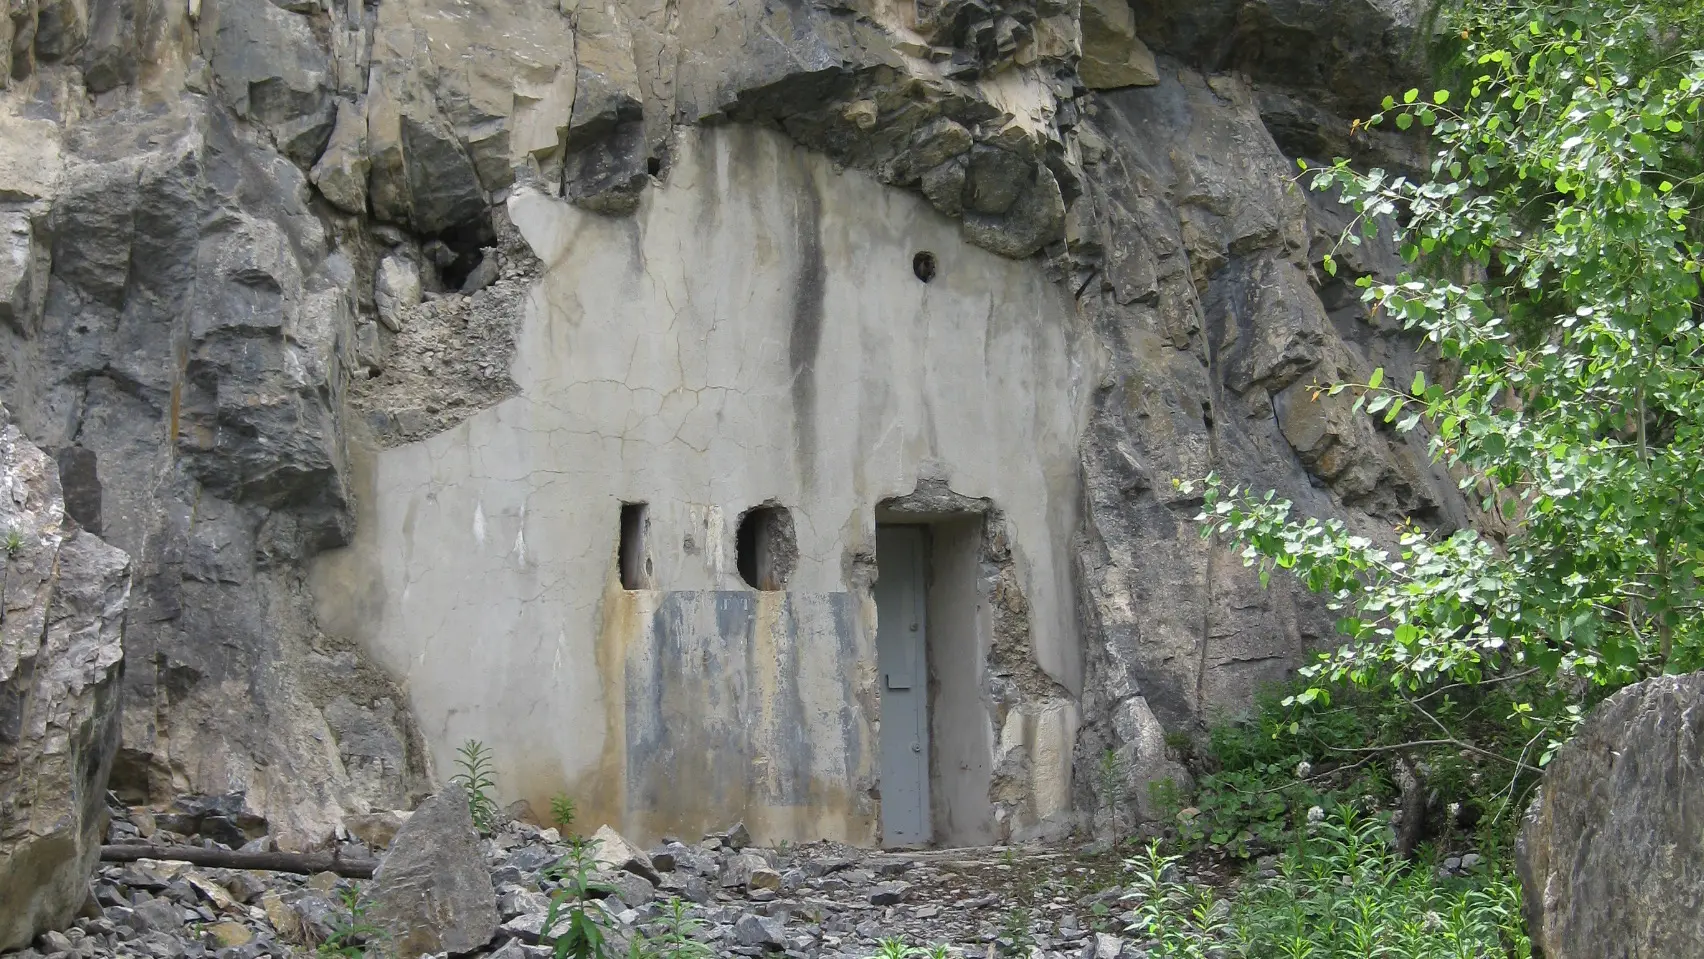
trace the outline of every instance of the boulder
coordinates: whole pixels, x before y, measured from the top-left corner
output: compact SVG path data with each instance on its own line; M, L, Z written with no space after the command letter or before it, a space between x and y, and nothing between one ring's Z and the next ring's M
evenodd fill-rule
M748 848L752 843L752 837L744 822L738 822L722 833L717 836L727 848L738 851Z
M591 874L595 884L604 888L628 906L636 906L651 902L656 898L656 886L645 878L634 873L623 870L600 870Z
M728 859L721 872L721 885L727 888L745 888L753 874L761 870L770 870L770 864L761 854L747 851L739 853Z
M658 873L649 856L609 826L604 824L594 834L591 841L595 844L594 861L608 869L626 871L642 877L654 884L659 881Z
M748 893L762 891L779 892L782 887L782 874L775 870L767 867L753 868L746 880L745 886Z
M904 901L911 885L903 881L892 881L878 884L869 896L869 900L872 905L881 906L896 905Z
M1683 959L1704 958L1704 831L1698 815L1704 785L1704 671L1688 675L1653 677L1620 691L1595 709L1547 767L1541 791L1527 812L1517 844L1517 865L1523 885L1528 926L1536 954L1549 959L1596 959L1607 956L1644 956Z
M733 926L733 936L740 946L759 947L769 950L779 950L785 947L784 926L781 919L748 913L740 916Z
M373 905L368 917L387 931L398 958L407 959L439 952L465 953L486 945L498 927L496 896L462 788L452 784L420 805L399 831L374 875Z
M0 592L0 904L0 951L25 946L41 931L70 923L89 896L88 878L95 867L107 814L103 798L120 736L118 708L125 614L129 598L129 557L67 520L55 460L26 440L0 406Z
M133 916L142 931L173 933L182 929L184 924L182 910L176 903L164 898L153 898L134 905Z

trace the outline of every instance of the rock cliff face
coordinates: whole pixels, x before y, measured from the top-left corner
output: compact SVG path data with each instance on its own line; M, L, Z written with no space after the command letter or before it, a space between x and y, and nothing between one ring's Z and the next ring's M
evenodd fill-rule
M1321 609L1283 585L1261 592L1235 556L1199 539L1170 480L1216 469L1377 532L1398 514L1457 523L1457 503L1413 447L1310 395L1312 382L1416 363L1412 345L1362 319L1348 275L1387 267L1389 254L1363 247L1335 280L1314 269L1343 220L1291 183L1297 155L1403 162L1407 145L1351 134L1348 120L1418 70L1420 4L1401 0L855 2L480 0L23 0L0 23L0 389L25 433L57 458L71 516L134 557L122 745L112 784L131 801L234 792L290 846L320 841L345 814L413 804L466 735L493 745L502 782L537 805L561 789L642 835L691 818L648 757L698 757L693 786L780 837L878 841L880 705L872 592L877 522L933 523L937 577L962 575L965 689L949 694L945 651L930 648L936 740L963 754L933 762L939 834L970 839L1057 833L1094 805L1088 769L1109 749L1125 759L1132 786L1175 772L1163 737L1245 703L1330 630ZM741 518L758 507L793 509L794 581L775 597L740 582ZM643 578L618 575L626 504L647 504ZM939 487L951 509L905 513L906 498Z
M130 593L128 557L68 520L54 461L23 438L0 405L0 685L0 903L0 951L27 945L38 932L67 924L89 897L88 878L94 866L106 824L104 785L118 747L120 685L126 605Z

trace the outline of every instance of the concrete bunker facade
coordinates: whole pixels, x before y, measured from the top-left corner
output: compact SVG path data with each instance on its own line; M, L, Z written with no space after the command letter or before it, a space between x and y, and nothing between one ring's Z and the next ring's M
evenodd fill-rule
M493 749L500 792L542 811L555 793L573 795L586 823L608 822L641 841L745 822L759 841L831 839L864 845L972 844L1058 834L1073 825L1069 783L1083 670L1071 559L1081 500L1077 446L1101 363L1069 297L1032 262L1009 261L971 246L922 200L848 172L764 129L728 127L684 131L668 182L646 192L634 218L603 218L538 192L517 192L508 211L546 267L527 307L513 372L521 393L428 440L358 455L360 518L354 543L318 559L312 581L322 627L358 640L406 689L441 777L466 738Z

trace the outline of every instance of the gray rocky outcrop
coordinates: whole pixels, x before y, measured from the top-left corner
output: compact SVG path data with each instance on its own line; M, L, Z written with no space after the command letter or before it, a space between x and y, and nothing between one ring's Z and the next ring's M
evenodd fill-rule
M408 959L432 953L466 953L487 944L498 926L496 898L489 873L482 862L479 836L473 824L464 790L452 784L420 805L399 829L374 875L372 920L387 931L389 945L401 959Z
M105 824L104 794L118 747L120 684L124 655L123 638L130 588L128 556L85 530L67 515L55 460L26 440L0 405L0 904L0 951L25 946L39 933L67 925L85 903Z
M1517 847L1517 864L1523 888L1528 930L1537 954L1552 959L1614 956L1689 959L1704 956L1704 835L1698 805L1704 794L1704 673L1649 678L1620 691L1595 708L1547 766L1541 789L1525 816Z

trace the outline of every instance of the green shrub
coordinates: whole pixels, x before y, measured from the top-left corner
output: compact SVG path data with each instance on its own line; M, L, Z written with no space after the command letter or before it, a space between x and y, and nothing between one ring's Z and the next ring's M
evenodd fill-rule
M1464 822L1481 853L1508 845L1537 777L1540 742L1557 717L1580 708L1580 704L1538 682L1510 681L1444 688L1416 701L1344 684L1329 686L1329 694L1304 703L1289 695L1301 686L1263 691L1248 719L1213 727L1192 762L1196 788L1189 794L1167 779L1149 785L1150 799L1164 812L1184 851L1208 850L1244 859L1283 848L1306 822L1309 810L1347 804L1394 806L1400 796L1394 773L1398 756L1421 772L1425 794L1439 797L1430 822L1439 830Z
M1315 834L1288 852L1280 861L1278 878L1259 883L1239 896L1231 915L1232 939L1242 956L1340 959L1387 955L1396 959L1484 959L1495 956L1528 959L1532 951L1521 920L1519 884L1511 873L1493 860L1486 869L1464 877L1440 879L1429 863L1404 863L1391 846L1389 824L1381 818L1357 814L1351 806L1341 806L1318 825Z
M552 941L553 959L612 959L613 953L608 934L609 917L601 907L594 904L595 893L610 893L611 888L594 880L596 841L576 838L568 840L569 853L546 873L547 878L559 883L560 888L553 895L540 935L546 941Z
M341 896L347 919L334 925L330 934L316 949L316 954L323 959L338 957L342 959L364 959L373 940L387 938L389 933L364 917L369 904L361 901L358 889L346 889Z
M556 826L565 834L569 831L575 820L577 813L577 804L573 798L564 794L558 794L550 800L552 819Z
M1428 865L1404 863L1392 848L1388 822L1341 805L1280 859L1277 878L1247 880L1228 903L1218 899L1210 888L1184 882L1178 877L1179 857L1162 854L1157 842L1128 862L1131 912L1126 932L1151 959L1203 959L1232 956L1247 959L1492 959L1530 959L1532 949L1521 924L1519 886L1509 871L1494 864L1464 877L1439 879Z

